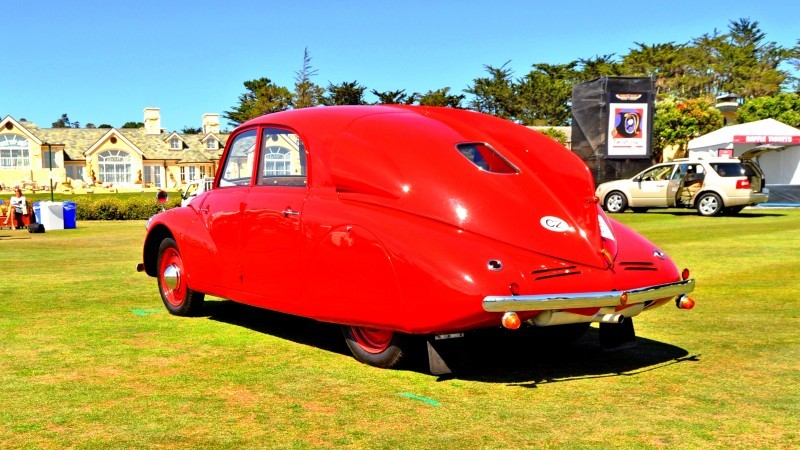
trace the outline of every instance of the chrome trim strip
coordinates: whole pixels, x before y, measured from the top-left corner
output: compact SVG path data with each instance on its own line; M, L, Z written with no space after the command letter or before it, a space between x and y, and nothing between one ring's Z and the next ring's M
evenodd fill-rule
M554 310L592 307L623 306L621 299L623 293L627 293L627 300L623 305L629 305L691 293L694 289L694 279L633 289L625 291L617 291L555 294L508 296L488 296L484 298L482 303L484 311L491 312Z

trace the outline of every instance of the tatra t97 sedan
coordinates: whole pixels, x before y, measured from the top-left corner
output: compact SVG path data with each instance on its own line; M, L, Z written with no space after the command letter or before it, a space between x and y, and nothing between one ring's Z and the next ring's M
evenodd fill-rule
M157 214L148 222L140 270L155 278L165 307L174 315L198 315L207 294L262 308L341 325L346 343L357 360L377 367L392 367L407 355L410 335L427 339L432 372L445 373L450 369L437 352L437 342L487 328L569 327L583 331L593 322L600 323L600 341L616 347L634 340L632 317L670 302L686 310L695 303L687 295L695 286L686 269L680 271L659 247L627 227L606 216L596 195L591 173L578 157L551 139L522 125L470 111L419 106L347 106L298 109L266 115L236 127L227 143L212 186L186 205Z

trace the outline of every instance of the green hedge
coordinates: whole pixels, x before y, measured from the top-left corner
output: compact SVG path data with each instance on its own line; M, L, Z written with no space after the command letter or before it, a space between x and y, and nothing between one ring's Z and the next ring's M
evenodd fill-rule
M76 204L76 220L145 220L161 211L161 205L153 198L148 199L138 198L119 198L108 196L99 196L95 197L87 196L82 198L76 198L73 200ZM180 205L180 198L176 196L176 199L170 198L166 206L169 209Z
M133 194L69 195L57 195L54 201L70 201L76 203L76 220L80 221L87 220L145 220L161 211L161 205L155 200L155 194L148 193L145 195ZM166 207L168 209L180 206L180 193L170 193ZM42 201L49 201L50 197L48 193L47 196L39 195L30 195L26 196L29 202Z

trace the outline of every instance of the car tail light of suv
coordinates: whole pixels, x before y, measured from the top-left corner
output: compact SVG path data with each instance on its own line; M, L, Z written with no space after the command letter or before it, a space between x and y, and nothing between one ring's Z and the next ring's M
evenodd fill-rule
M741 179L737 180L736 185L736 189L750 189L750 182L748 178L743 178L745 179Z

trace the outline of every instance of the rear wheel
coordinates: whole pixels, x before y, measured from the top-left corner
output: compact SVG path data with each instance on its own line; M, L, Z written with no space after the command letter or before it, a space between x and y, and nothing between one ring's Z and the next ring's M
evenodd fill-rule
M718 195L713 193L706 193L701 195L696 204L698 213L702 216L716 216L722 211L723 207L722 201Z
M624 211L627 207L627 200L625 196L622 192L617 191L613 191L606 196L605 201L605 207L608 212L613 213L620 213Z
M181 255L176 243L172 238L166 238L160 243L158 255L158 272L157 277L159 289L163 303L171 314L182 316L196 315L202 308L205 294L194 291L188 287L185 270Z
M404 347L403 337L397 333L390 331L364 327L347 326L343 326L343 333L347 344L354 356L356 360L369 365L382 368L390 368L396 366L406 354Z

